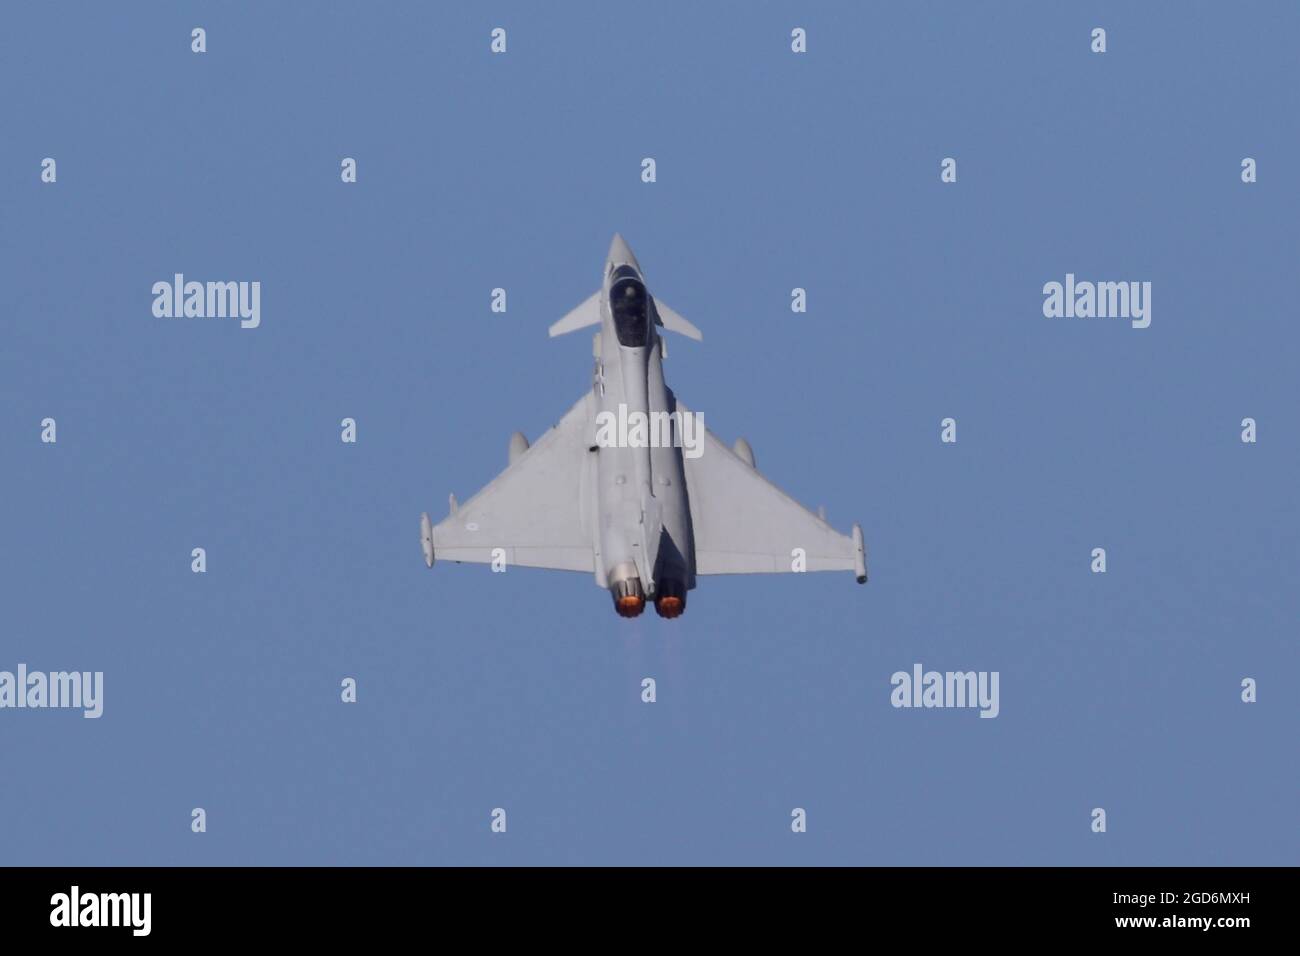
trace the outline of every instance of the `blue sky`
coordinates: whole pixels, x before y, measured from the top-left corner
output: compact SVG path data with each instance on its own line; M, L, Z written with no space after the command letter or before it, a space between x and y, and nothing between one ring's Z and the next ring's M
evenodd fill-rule
M104 713L0 710L0 864L1296 864L1297 598L1295 224L1296 9L1280 4L665 4L180 4L11 6L0 30L5 132L0 158L0 266L7 303L0 353L5 549L0 668L104 671ZM589 338L546 339L546 327L593 291L613 232L628 238L653 290L704 331L704 342L670 341L667 380L725 441L745 435L766 475L842 529L862 523L873 581L845 574L705 579L680 621L620 620L587 575L422 564L416 521L468 496L505 466L509 433L540 434L588 387ZM262 325L154 318L150 286L179 272L195 280L260 280ZM918 662L931 669L999 671L1001 714L891 708L889 676ZM1065 278L1152 282L1152 323L1044 318L1042 286ZM792 27L808 29L808 54L790 53ZM1089 573L1092 548L1107 548L1108 573ZM958 420L957 444L939 442L940 419ZM508 810L508 833L489 833L492 808ZM340 183L341 158L358 160L358 183ZM339 442L341 418L357 419L357 444ZM508 29L505 56L487 49L495 26ZM808 313L790 313L793 287L808 289ZM508 289L508 313L489 311L492 288ZM1259 680L1258 703L1240 702L1242 678ZM190 573L191 548L206 548L208 573ZM958 159L958 182L939 182L942 158ZM339 702L343 677L357 678L357 704ZM807 809L808 833L790 832L791 808ZM1094 26L1107 28L1108 52L1089 52ZM1107 809L1107 833L1090 832L1091 808ZM207 53L190 52L192 27L207 29ZM1258 420L1258 443L1238 439L1245 416ZM57 419L57 444L39 442L44 417ZM207 833L190 832L191 808L207 810ZM1240 182L1245 156L1258 160L1259 182ZM57 158L58 183L39 180L45 156ZM645 676L658 680L657 703L639 701ZM645 156L657 159L657 183L639 181Z

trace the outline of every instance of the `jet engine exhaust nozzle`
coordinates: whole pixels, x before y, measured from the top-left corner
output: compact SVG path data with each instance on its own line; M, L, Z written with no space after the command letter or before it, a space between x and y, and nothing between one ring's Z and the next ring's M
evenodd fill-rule
M613 582L610 588L616 612L623 618L633 618L639 616L645 608L645 596L638 577L628 577Z
M683 615L686 605L686 588L682 582L674 580L663 580L658 583L655 599L656 610L660 617L667 619L673 619Z

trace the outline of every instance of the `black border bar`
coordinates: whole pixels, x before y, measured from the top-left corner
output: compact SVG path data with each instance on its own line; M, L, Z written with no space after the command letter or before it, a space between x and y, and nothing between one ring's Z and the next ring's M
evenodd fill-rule
M1286 932L1297 882L1292 868L241 868L0 868L0 925L7 941L23 938L86 943L151 939L206 942L284 939L332 943L421 937L451 941L461 932L486 933L492 941L540 942L554 934L667 944L687 933L766 943L777 937L842 930L862 939L881 931L918 933L918 942L1084 936L1226 943L1257 931ZM136 935L143 923L143 896L128 901L119 894L149 894L149 933ZM100 920L101 903L108 922L117 914L121 927L51 924ZM71 917L74 885L80 912Z

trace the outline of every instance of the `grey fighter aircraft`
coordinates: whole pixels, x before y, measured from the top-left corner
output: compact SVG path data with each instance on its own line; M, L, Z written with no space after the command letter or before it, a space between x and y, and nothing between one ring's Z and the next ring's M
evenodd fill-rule
M610 591L618 615L635 618L651 600L662 618L675 618L684 613L687 595L701 575L850 570L861 584L868 580L863 537L858 524L845 536L781 491L757 472L752 448L741 438L729 449L678 401L663 379L663 328L699 341L700 330L648 292L639 264L622 237L616 234L609 249L601 288L550 328L551 337L595 326L593 384L560 421L531 446L518 431L510 438L507 468L463 506L450 497L450 514L436 526L422 514L421 535L425 563L432 568L436 559L557 569L593 573L596 585Z

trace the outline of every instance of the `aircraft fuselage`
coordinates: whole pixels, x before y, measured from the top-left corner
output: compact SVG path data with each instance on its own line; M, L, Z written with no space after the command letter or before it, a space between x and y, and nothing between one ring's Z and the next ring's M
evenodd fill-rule
M593 375L593 393L596 411L616 420L636 419L638 413L653 427L664 427L671 436L671 441L605 442L595 445L596 575L612 591L617 611L624 616L639 615L648 599L663 617L675 617L684 611L687 590L694 587L694 553L689 505L684 477L676 403L663 378L663 342L656 329L654 306L634 256L621 238L615 238L606 264Z

